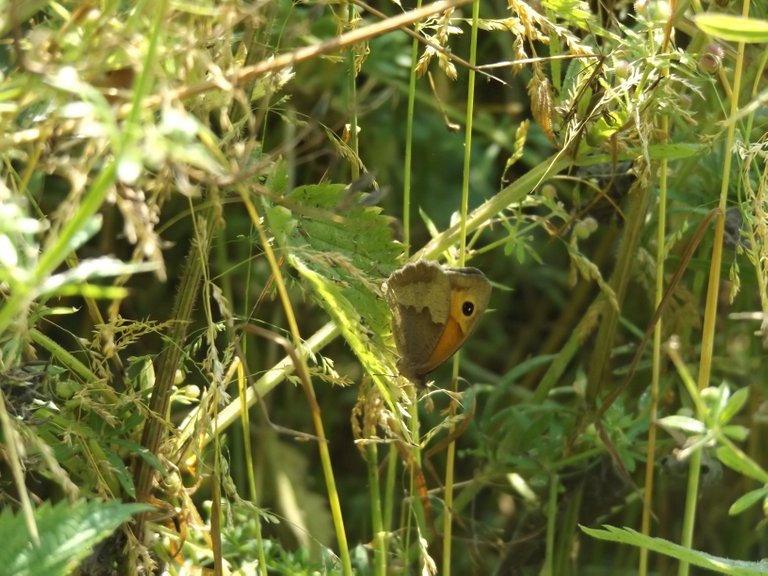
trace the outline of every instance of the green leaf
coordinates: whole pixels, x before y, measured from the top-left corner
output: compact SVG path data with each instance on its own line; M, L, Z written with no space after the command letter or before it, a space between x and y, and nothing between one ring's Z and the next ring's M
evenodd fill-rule
M720 386L710 386L703 389L700 393L701 400L706 409L707 416L717 419L724 409L731 395L730 388L727 383L723 382Z
M545 0L541 3L547 10L553 12L558 18L566 21L586 30L598 25L588 3L583 0Z
M125 263L118 259L110 257L100 257L83 261L74 267L60 273L51 276L45 280L39 288L38 294L59 294L63 292L72 293L73 289L75 293L82 293L88 281L96 278L113 277L157 270L157 264L149 262L141 263Z
M80 248L101 230L103 218L101 214L95 214L86 220L81 228L74 234L68 247L73 253Z
M768 486L764 486L764 487L753 490L743 495L733 503L729 509L729 515L734 516L739 514L761 501L768 498Z
M740 442L746 440L749 434L749 428L739 425L728 425L721 428L721 432L726 436L732 440Z
M363 303L366 297L350 285L345 285L334 278L315 272L309 262L296 255L289 255L289 260L299 273L312 285L316 297L339 327L345 339L366 370L383 392L389 404L393 404L391 395L388 390L389 386L381 380L384 376L397 374L394 364L394 356L388 351L380 335L370 329L370 317L387 314L383 302L373 300ZM361 308L366 308L368 320L360 313Z
M131 472L120 457L114 452L103 446L104 453L113 469L113 471L125 493L131 498L136 498L135 489Z
M682 159L694 157L702 154L707 150L706 146L700 144L682 143L671 143L667 144L654 144L648 147L651 158L656 159L666 158L667 159Z
M83 559L90 554L94 545L108 536L134 514L153 509L146 504L127 504L120 502L81 501L74 504L62 502L52 506L47 503L35 510L34 514L40 540L39 545L32 545L22 513L17 514L6 507L0 514L0 561L3 573L19 576L34 576L42 574L49 576L63 575L72 572Z
M745 454L741 451L730 446L722 446L717 448L716 453L718 459L726 466L742 474L752 478L762 483L768 484L768 473Z
M135 442L118 438L112 438L111 440L114 444L128 449L135 455L140 457L156 470L164 476L167 472L165 465L155 455L139 444Z
M376 275L378 280L389 274L396 265L395 261L401 252L392 238L391 219L380 215L381 208L365 206L345 197L345 185L337 184L301 186L287 195L294 217L299 216L296 222L298 229L286 238L288 246L303 252L308 249L333 261L336 269L346 266L348 262L367 276ZM338 208L348 203L352 205L343 211Z
M619 131L628 119L625 113L615 112L611 112L600 117L595 123L591 125L587 133L587 141L592 147L597 147L603 143Z
M678 429L687 433L702 434L707 431L705 425L701 422L693 418L677 415L672 415L660 419L659 424L665 428Z
M269 222L290 263L311 286L312 295L338 325L346 341L392 407L390 387L391 375L396 374L392 349L386 340L390 330L390 314L381 294L381 283L395 266L400 250L393 239L390 219L381 216L379 207L365 206L348 196L345 186L338 184L302 186L285 196L283 205L269 207L267 213Z
M739 413L748 400L749 392L749 388L745 387L737 390L728 400L720 415L719 421L721 425L725 425L738 413Z
M643 548L710 570L735 576L750 576L765 575L768 570L768 562L749 562L719 557L700 551L689 549L665 539L647 536L628 528L621 529L607 525L602 529L593 529L580 526L584 532L593 537L602 540L621 543Z
M420 206L419 213L423 221L426 228L429 233L431 238L437 237L440 233L438 228L434 222L424 210Z
M704 13L694 17L695 24L704 32L714 37L732 41L742 41L748 43L761 43L768 42L768 21L738 16L712 13Z
M37 12L43 9L50 4L49 0L29 0L18 5L12 9L5 9L0 17L0 34L4 35L7 31L12 29L17 26L19 22L25 21L32 17Z
M523 361L513 367L498 381L497 386L505 388L515 382L523 376L540 366L546 365L552 362L557 356L553 354L544 354Z
M95 284L83 283L81 284L73 284L62 286L57 292L57 296L65 297L70 296L81 296L87 298L97 299L120 300L124 299L131 293L127 288L116 286L100 286Z

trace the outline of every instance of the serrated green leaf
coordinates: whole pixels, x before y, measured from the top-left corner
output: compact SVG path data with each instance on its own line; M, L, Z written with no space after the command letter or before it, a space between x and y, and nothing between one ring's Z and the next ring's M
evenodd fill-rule
M269 172L268 178L265 186L275 195L280 196L287 193L289 180L287 163L283 161L277 161Z
M14 513L8 507L0 513L0 541L4 542L0 549L0 565L4 573L20 576L36 576L42 574L52 576L68 574L90 553L94 545L109 535L134 514L153 509L146 504L128 504L120 502L81 501L74 504L62 502L52 506L47 503L34 511L39 537L39 545L31 544L22 513Z
M339 184L300 186L285 197L285 205L269 208L267 212L270 225L289 262L312 287L312 295L338 325L346 341L392 407L393 397L390 388L391 375L396 374L393 351L386 341L390 328L390 313L380 293L382 281L395 268L400 249L393 239L390 219L381 215L378 207L364 206L346 198L346 187ZM350 205L345 209L338 208L344 205Z
M759 19L747 18L739 16L713 13L703 13L694 17L695 24L704 32L714 37L720 38L731 41L742 41L748 43L761 43L768 42L768 21Z
M289 209L281 206L270 206L267 210L270 224L275 234L287 240L295 234L298 222Z
M388 384L384 379L389 375L397 374L394 364L394 354L385 346L381 335L370 329L370 323L357 311L361 308L368 308L368 318L386 315L386 306L381 299L361 303L367 297L349 285L345 286L331 278L314 271L309 264L297 255L289 255L289 261L304 278L310 282L319 301L339 327L346 341L368 373L376 383L391 409L394 405L394 400ZM353 304L353 300L358 300L358 305Z
M270 222L275 233L280 233L287 248L294 248L303 252L310 250L338 262L348 262L367 277L375 277L378 284L396 265L396 259L401 251L392 239L391 219L382 216L380 208L361 205L353 202L351 207L341 212L336 208L346 202L345 186L340 184L324 184L298 187L285 197L291 204L291 211L296 228L292 229L277 226L270 213Z

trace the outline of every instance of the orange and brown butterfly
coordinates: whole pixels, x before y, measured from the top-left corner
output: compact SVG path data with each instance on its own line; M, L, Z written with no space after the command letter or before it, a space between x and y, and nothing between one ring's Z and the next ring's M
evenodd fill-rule
M475 268L449 268L429 260L420 260L408 264L393 272L383 286L385 297L392 313L392 331L399 356L398 367L401 374L415 383L423 383L424 377L452 356L463 344L476 326L488 305L491 292L491 284L482 272Z

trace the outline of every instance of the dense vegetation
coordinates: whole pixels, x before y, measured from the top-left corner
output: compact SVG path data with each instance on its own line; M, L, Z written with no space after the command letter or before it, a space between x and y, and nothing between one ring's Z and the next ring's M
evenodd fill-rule
M0 184L0 565L15 574L214 573L273 574L685 574L704 569L733 574L765 574L768 446L768 176L765 147L768 8L760 3L554 0L468 3L452 0L422 7L386 3L200 2L39 2L5 2L0 17L0 152L5 173ZM494 286L489 308L459 355L430 374L431 386L415 386L400 375L382 284L394 269L419 258L481 269Z

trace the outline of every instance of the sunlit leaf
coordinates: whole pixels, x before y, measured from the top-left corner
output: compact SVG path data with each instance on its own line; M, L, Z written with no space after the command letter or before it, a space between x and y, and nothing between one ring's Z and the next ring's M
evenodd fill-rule
M380 292L382 282L395 266L399 249L392 239L390 220L380 215L381 209L345 199L345 186L336 184L299 187L287 195L292 210L282 206L274 206L269 209L269 220L282 245L286 248L289 261L312 286L311 293L338 325L345 339L369 374L387 395L388 383L396 373L393 364L394 357L389 346L384 339L390 328L390 316ZM341 212L336 208L343 204L349 206Z
M734 516L739 514L750 508L761 501L768 499L768 487L762 487L746 493L734 502L729 509L729 515Z
M581 529L587 534L597 539L626 544L645 549L716 572L737 576L751 576L764 575L768 569L768 563L762 562L750 562L718 557L701 551L693 550L661 538L647 536L627 528L622 529L606 525L605 529L593 529L582 526Z
M718 459L726 466L744 475L755 479L760 482L768 484L768 473L758 464L741 451L735 450L729 446L719 446L716 451Z
M94 545L108 536L121 524L138 512L152 510L151 506L144 504L128 504L120 502L81 501L74 504L61 502L56 505L45 504L35 511L35 519L40 537L40 545L35 545L30 541L23 515L6 506L0 514L0 541L4 542L0 549L0 563L3 573L19 576L33 576L44 574L50 576L70 574L83 558L92 552Z
M679 415L672 415L659 419L659 424L665 428L676 429L689 433L702 434L707 431L705 425L701 422L693 418Z
M731 41L751 43L761 43L768 42L768 21L764 20L725 14L718 14L709 12L697 15L693 19L696 25L704 32L715 37Z
M720 415L720 424L727 424L735 415L739 413L746 403L749 396L749 387L744 387L739 389L734 393L731 396L728 400L725 407Z

